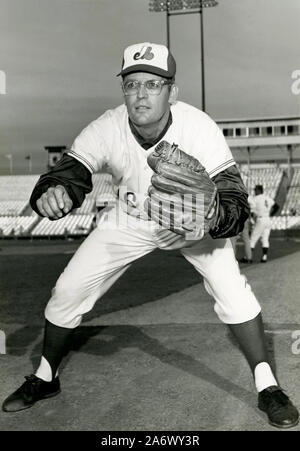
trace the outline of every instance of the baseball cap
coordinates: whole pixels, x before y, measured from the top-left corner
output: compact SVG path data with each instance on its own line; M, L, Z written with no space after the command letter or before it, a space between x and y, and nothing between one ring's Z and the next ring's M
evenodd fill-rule
M130 73L137 72L146 72L168 78L174 77L176 72L176 63L174 57L166 46L147 42L136 44L127 47L124 51L124 53L121 72L117 76L121 75L123 76Z

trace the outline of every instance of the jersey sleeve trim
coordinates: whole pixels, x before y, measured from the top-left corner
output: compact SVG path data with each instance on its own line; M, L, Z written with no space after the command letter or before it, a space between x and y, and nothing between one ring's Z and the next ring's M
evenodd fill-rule
M208 173L211 178L218 174L219 172L223 171L231 166L236 164L235 160L233 158L229 160L228 160L215 168Z
M95 169L90 162L81 155L71 150L67 152L67 154L74 158L84 165L92 174L97 171Z

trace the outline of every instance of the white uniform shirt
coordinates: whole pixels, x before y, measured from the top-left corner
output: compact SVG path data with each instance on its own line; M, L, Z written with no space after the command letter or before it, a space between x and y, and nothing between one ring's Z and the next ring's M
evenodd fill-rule
M108 173L112 174L114 186L123 186L127 191L135 193L139 200L136 206L142 214L143 210L142 205L146 196L153 172L147 163L147 157L157 144L146 150L138 143L130 129L127 110L125 103L112 110L109 110L86 127L75 140L68 154L82 163L93 173L105 168ZM162 139L167 141L171 144L175 143L184 151L198 159L206 169L211 177L235 164L232 154L219 127L208 115L194 107L183 102L178 102L171 106L172 118L172 123Z
M275 202L274 201L273 199L268 196L264 194L262 194L249 198L249 202L251 210L255 213L258 218L268 218L270 215L270 211Z

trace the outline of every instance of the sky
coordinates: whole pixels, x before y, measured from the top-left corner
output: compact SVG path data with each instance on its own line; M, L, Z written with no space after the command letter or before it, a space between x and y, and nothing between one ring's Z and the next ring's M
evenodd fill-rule
M126 46L139 42L166 43L166 18L164 13L153 13L148 10L148 0L0 0L0 175L9 173L10 161L5 155L12 154L13 174L29 173L27 155L31 155L33 173L45 172L47 156L44 146L66 145L70 146L82 129L105 111L122 103L120 82L116 75L120 69L123 51ZM300 95L294 95L291 89L293 72L300 69L300 0L219 0L218 7L205 9L204 19L205 74L207 111L214 120L231 119L300 116ZM179 99L201 108L200 32L199 14L171 17L171 50L177 62L177 74L176 81L179 87ZM5 74L5 95L3 87L3 74Z

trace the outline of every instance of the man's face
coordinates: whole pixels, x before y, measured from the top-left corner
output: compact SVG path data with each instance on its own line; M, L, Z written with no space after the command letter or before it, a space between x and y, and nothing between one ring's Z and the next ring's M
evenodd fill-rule
M144 85L140 85L137 93L130 95L124 95L125 103L127 107L129 117L133 123L139 126L155 124L160 121L160 120L169 108L169 101L170 93L168 85L164 85L159 95L148 94ZM124 76L123 83L130 81L135 81L144 82L148 80L165 80L165 79L157 75L141 72L134 73Z

